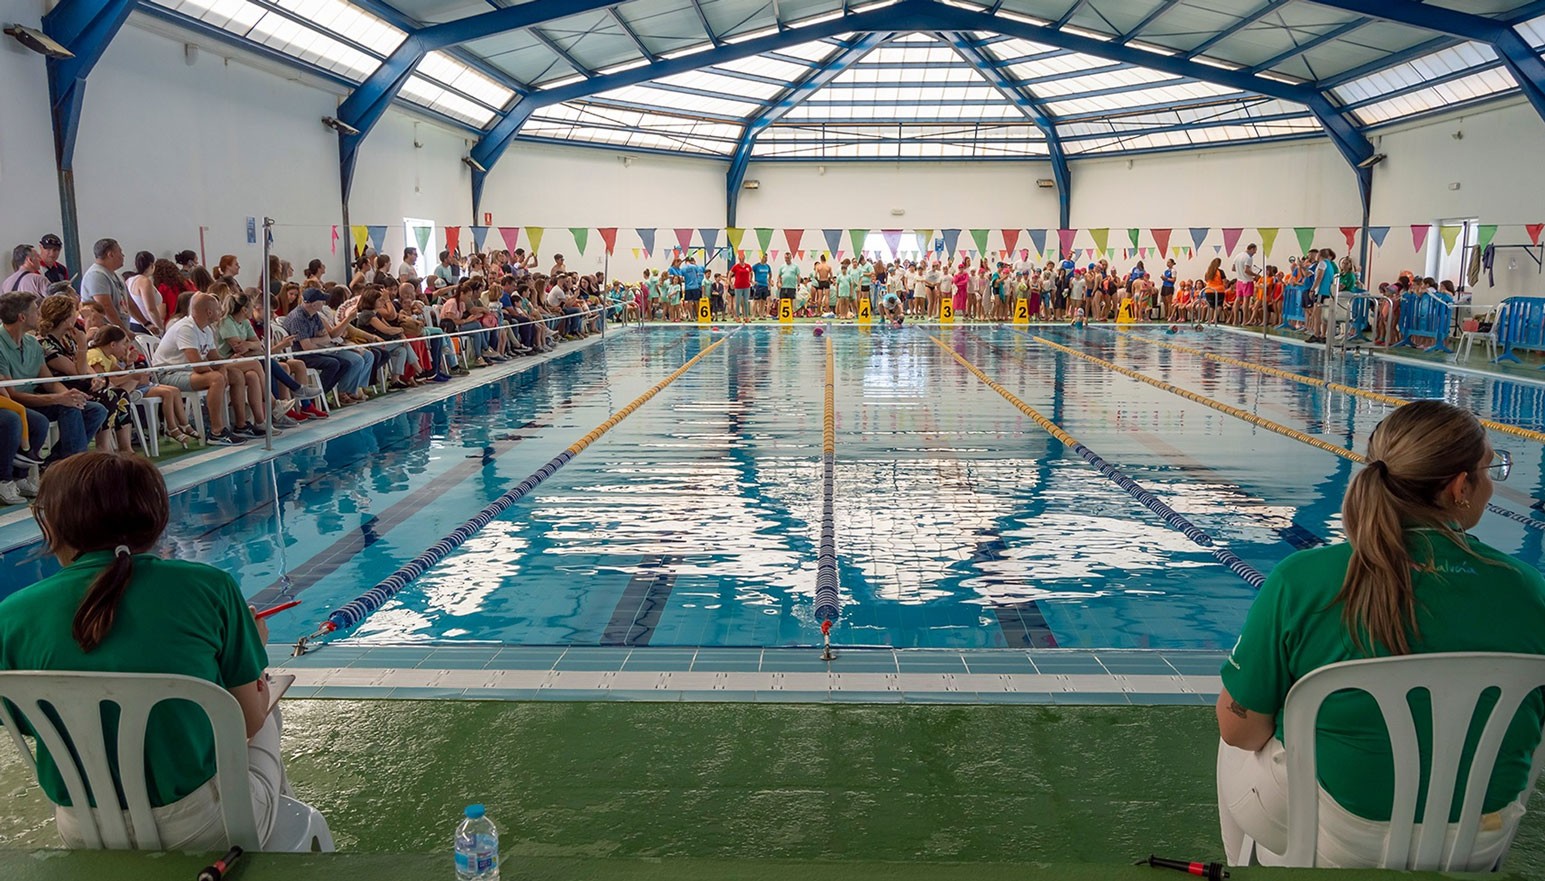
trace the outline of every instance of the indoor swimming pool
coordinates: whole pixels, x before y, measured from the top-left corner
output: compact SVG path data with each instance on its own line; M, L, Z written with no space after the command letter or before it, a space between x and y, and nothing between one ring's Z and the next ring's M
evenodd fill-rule
M1046 431L956 359L957 354L1262 574L1294 550L1341 539L1338 508L1355 463L1039 342L1036 335L1334 444L1360 450L1389 405L1204 358L1173 343L1319 378L1326 375L1319 350L1223 331L992 326L835 328L757 326L737 328L639 327L465 392L178 492L163 552L230 570L258 606L299 598L303 604L270 620L274 643L292 642L428 548L696 355L708 354L340 638L365 644L774 648L822 642L814 603L823 498L822 452L826 350L832 348L835 471L832 490L840 611L831 638L840 645L949 649L1029 648L1223 650L1232 643L1256 588ZM1351 357L1328 379L1405 398L1444 397L1493 419L1533 429L1545 428L1545 387L1384 359ZM1476 534L1539 567L1545 530L1538 441L1494 433L1493 444L1514 453L1515 468ZM8 551L0 591L14 590L53 566L33 545Z

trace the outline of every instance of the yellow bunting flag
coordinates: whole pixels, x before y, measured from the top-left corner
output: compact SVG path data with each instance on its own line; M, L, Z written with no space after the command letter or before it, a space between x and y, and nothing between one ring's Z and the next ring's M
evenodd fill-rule
M1107 251L1109 228L1091 228L1088 231L1095 244L1095 249L1098 253Z
M1274 243L1280 228L1257 228L1257 231L1262 241L1263 257L1269 257L1273 249Z
M539 253L542 239L545 229L542 227L526 226L524 230L531 247L532 255Z
M352 225L350 229L354 247L356 253L362 253L369 244L369 231L367 226L363 225Z
M1440 236L1444 246L1444 251L1445 255L1451 254L1458 238L1462 230L1461 226L1442 225L1439 229Z

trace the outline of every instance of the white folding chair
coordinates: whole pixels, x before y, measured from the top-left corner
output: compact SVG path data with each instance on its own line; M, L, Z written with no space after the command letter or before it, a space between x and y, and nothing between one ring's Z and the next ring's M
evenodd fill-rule
M245 721L239 705L229 692L213 683L190 676L112 673L0 671L0 720L36 774L37 758L20 732L12 708L26 720L60 772L72 806L62 809L72 817L88 849L163 850L149 798L144 763L146 727L151 710L164 700L192 702L204 711L214 732L217 787L223 824L229 844L247 849L290 852L335 849L324 817L305 804L281 794L275 826L267 841L259 841L251 804ZM120 712L116 744L108 745L102 714L108 704L116 705ZM101 809L102 796L112 799L122 791L122 810ZM119 758L119 775L113 776L108 759L113 751ZM98 808L90 808L91 795L97 794Z
M1319 827L1319 792L1315 752L1317 715L1325 699L1338 691L1364 691L1377 701L1391 739L1395 776L1392 811L1378 868L1449 871L1465 865L1474 849L1489 781L1503 737L1523 700L1545 684L1545 656L1477 652L1421 654L1343 662L1315 670L1298 681L1289 692L1284 707L1284 739L1287 767L1288 841L1285 866L1315 867ZM1478 701L1487 690L1500 692L1476 744L1457 824L1449 823L1462 755ZM1431 697L1432 738L1430 763L1423 769L1408 693L1424 689ZM1545 741L1535 750L1526 789L1517 798L1527 804L1540 774L1545 753ZM1428 778L1425 809L1420 817L1416 813L1420 780ZM1498 869L1512 843L1509 837L1492 869Z

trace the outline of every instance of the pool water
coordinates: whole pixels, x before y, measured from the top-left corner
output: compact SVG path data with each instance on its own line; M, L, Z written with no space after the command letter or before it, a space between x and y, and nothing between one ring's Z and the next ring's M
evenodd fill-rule
M515 645L778 646L820 643L813 603L823 487L821 467L825 347L830 339L835 359L836 468L833 499L842 610L832 640L850 646L1222 649L1231 645L1256 590L1052 437L954 360L937 338L1263 573L1293 551L1341 538L1338 509L1353 463L1052 349L1008 327L834 329L823 339L803 327L752 326L726 333L679 327L636 329L460 394L176 494L163 553L225 567L260 606L296 597L304 604L270 619L273 641L290 642L430 546L713 342L721 345L361 623L347 638L376 643L482 642ZM1205 360L1104 329L1033 327L1033 333L1359 451L1388 406ZM1351 358L1334 370L1336 380L1408 398L1444 397L1494 419L1541 429L1545 387L1381 359ZM1541 445L1501 434L1493 443L1514 452L1515 469L1494 500L1538 526L1488 514L1475 533L1536 567L1542 560ZM1320 351L1228 332L1141 333L1316 376L1325 375ZM28 583L52 567L31 547L7 553L0 592Z

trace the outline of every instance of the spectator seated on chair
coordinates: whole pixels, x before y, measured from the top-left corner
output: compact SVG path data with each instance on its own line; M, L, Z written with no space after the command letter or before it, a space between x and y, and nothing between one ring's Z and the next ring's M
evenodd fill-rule
M1271 854L1284 854L1287 840L1286 771L1281 719L1287 693L1296 681L1318 668L1354 659L1446 652L1545 654L1545 581L1540 572L1464 533L1478 523L1498 481L1511 471L1511 456L1493 449L1473 414L1440 401L1419 401L1396 409L1374 430L1367 449L1371 462L1350 481L1342 511L1348 542L1292 554L1273 570L1249 611L1237 644L1223 667L1217 714L1221 736L1217 767L1220 822L1229 862L1248 860L1249 841ZM1342 692L1326 699L1319 717L1316 757L1321 782L1317 865L1338 867L1378 866L1394 802L1392 751L1378 703L1365 692ZM1470 855L1462 855L1455 868L1489 869L1505 851L1525 809L1518 796L1528 787L1531 762L1545 719L1545 698L1536 690L1525 700L1504 735L1483 804L1480 831ZM1430 697L1419 691L1410 697L1415 717L1430 720ZM1417 724L1422 753L1431 751L1432 732ZM1473 744L1487 715L1480 712L1469 725Z
M272 708L265 678L267 626L256 619L232 576L205 564L163 559L152 553L169 520L168 494L158 469L142 457L96 452L72 458L46 471L34 511L45 542L64 568L0 602L0 669L187 675L211 682L230 690L245 716L252 804L259 836L265 840L274 828L280 796L287 788L280 752L282 718L277 704ZM165 850L215 851L227 847L215 779L214 738L201 709L189 704L168 701L153 709L146 728L145 763L154 818ZM57 805L68 805L68 795L54 758L39 744L37 771L43 791ZM82 846L71 816L56 810L60 835L68 847ZM118 722L115 715L106 721L110 743Z
M38 301L33 294L25 292L0 293L0 374L16 379L39 379L37 384L10 386L10 397L18 404L41 415L59 428L59 436L48 457L49 462L55 462L84 451L92 437L107 420L108 410L84 392L68 388L50 379L53 375L46 364L44 348L33 334L38 328L40 317ZM17 482L24 495L32 490L30 480Z
M6 293L20 291L31 293L40 300L45 296L49 281L41 272L41 264L39 252L31 244L19 244L13 248L9 266L12 271L0 284L0 292Z
M205 391L207 395L209 421L208 444L229 446L245 443L245 437L236 433L226 423L226 398L229 392L227 373L219 366L209 366L205 362L218 360L216 328L220 315L220 307L214 296L206 293L189 295L189 314L174 320L153 356L155 367L184 367L159 372L161 381L184 392Z

